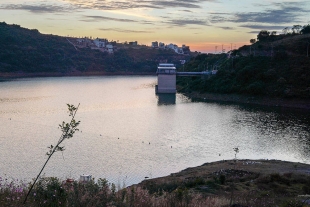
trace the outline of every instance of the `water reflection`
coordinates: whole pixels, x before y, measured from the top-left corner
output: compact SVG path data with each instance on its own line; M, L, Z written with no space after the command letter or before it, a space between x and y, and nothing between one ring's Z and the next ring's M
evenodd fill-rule
M45 160L46 146L53 144L59 135L58 124L67 119L65 104L70 103L74 104L81 103L77 118L81 121L80 132L75 134L74 139L69 141L64 154L56 154L47 167L44 173L48 176L79 178L82 173L91 174L96 178L107 178L110 182L119 183L125 180L127 185L140 182L145 176L152 177L159 177L207 162L234 158L233 147L239 147L240 151L238 155L240 159L277 159L310 163L310 113L286 109L234 104L207 102L195 102L181 94L159 94L155 97L153 84L157 77L108 77L83 77L43 78L25 79L0 83L0 176L5 174L10 177L32 179ZM30 154L28 149L32 149Z
M157 95L157 100L158 100L157 104L160 105L174 105L176 102L176 94L157 94L156 97Z

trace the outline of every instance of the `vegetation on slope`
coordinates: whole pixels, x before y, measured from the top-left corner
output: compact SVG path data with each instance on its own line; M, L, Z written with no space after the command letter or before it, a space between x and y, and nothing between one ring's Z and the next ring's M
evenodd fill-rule
M31 30L23 28L18 25L9 25L3 22L0 25L0 48L0 74L7 73L23 74L32 73L46 73L51 74L56 73L65 75L69 75L75 72L84 72L85 74L93 72L97 72L102 74L107 73L150 73L155 74L156 70L156 65L161 61L165 61L177 63L181 59L185 58L171 51L167 50L160 50L144 47L138 49L130 48L120 48L113 53L115 54L110 54L89 48L76 48L70 43L66 37L42 34L37 30Z
M208 69L214 69L218 70L217 74L213 76L203 78L199 77L179 77L177 82L180 92L190 92L195 91L217 93L236 94L259 95L274 97L299 98L306 99L310 99L310 59L309 54L310 34L288 34L286 35L269 36L263 40L261 38L250 46L245 46L233 51L231 55L225 54L202 54L193 58L184 66L184 70L189 71L200 71Z
M249 206L256 207L266 206L295 207L304 207L309 206L309 201L310 197L305 195L310 194L310 179L307 173L310 166L305 164L271 160L272 161L262 160L257 161L249 160L240 160L236 162L232 161L222 161L211 163L207 163L201 166L187 169L178 173L171 174L170 176L146 180L137 185L121 189L114 184L110 184L104 179L92 180L89 182L81 182L70 179L63 181L54 177L43 177L38 180L32 191L26 204L22 205L22 201L29 187L30 186L21 181L4 179L0 178L0 206L59 206L126 207L194 207L223 207L234 206L245 207Z

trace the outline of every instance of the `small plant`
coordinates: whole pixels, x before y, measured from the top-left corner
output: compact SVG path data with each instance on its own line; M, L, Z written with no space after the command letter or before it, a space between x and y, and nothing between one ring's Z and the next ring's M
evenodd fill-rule
M40 171L30 188L27 194L23 203L25 204L30 193L39 177L50 159L54 153L59 151L63 151L65 150L64 146L60 146L65 139L69 139L73 137L74 133L80 129L77 128L80 123L80 121L76 121L75 118L76 113L78 109L79 105L76 107L73 105L67 104L70 118L71 116L71 120L69 123L65 123L64 120L59 126L62 132L62 133L56 145L54 146L52 145L48 147L49 151L46 154L48 157L46 161Z
M240 148L237 147L233 148L233 149L235 153L234 164L234 171L236 170L235 167L236 169L237 155L239 153L239 149ZM234 186L235 188L234 181L232 181L231 186L231 195L230 202L230 206L232 206L234 191Z
M226 180L226 176L224 175L220 175L219 180L220 184L223 185L224 185Z

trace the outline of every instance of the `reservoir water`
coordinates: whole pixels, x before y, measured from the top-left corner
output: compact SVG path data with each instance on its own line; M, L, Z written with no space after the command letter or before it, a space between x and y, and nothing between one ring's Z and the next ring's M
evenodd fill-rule
M113 76L111 77L66 77L19 79L12 81L0 82L0 177L30 180L36 176L46 159L47 147L57 142L61 134L58 124L64 121L69 121L66 104L80 105L75 119L81 121L78 131L72 139L64 141L65 151L54 154L44 171L45 176L56 176L62 178L78 178L83 174L91 174L94 178L105 178L118 185L128 185L140 182L147 177L151 178L168 175L186 168L200 165L209 162L234 158L233 147L238 147L240 151L236 156L241 159L274 159L310 163L310 116L308 112L282 108L266 108L233 104L225 104L202 102L194 102L179 93L174 97L159 97L154 94L154 87L157 81L155 76L143 77Z

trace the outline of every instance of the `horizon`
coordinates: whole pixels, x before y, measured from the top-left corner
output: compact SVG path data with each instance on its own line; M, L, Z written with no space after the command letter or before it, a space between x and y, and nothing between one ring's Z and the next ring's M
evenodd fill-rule
M124 0L120 1L76 0L47 0L43 1L35 0L3 0L0 4L0 20L9 24L17 24L28 29L38 29L41 34L52 34L62 36L105 38L111 41L128 42L137 41L139 45L149 45L155 41L162 42L168 44L172 43L180 46L184 44L190 46L190 50L205 53L213 53L224 52L250 44L249 40L255 38L260 30L276 31L278 35L286 27L290 28L297 24L304 26L310 22L309 12L310 2L295 0L282 1L278 0L269 1L265 0L257 3L252 0L244 2L240 5L240 1L235 0L227 2L223 0L201 0L143 1L132 1Z

